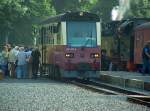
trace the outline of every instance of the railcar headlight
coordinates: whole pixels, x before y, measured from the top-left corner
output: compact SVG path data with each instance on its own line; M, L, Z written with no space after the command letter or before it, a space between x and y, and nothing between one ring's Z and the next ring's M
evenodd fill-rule
M72 53L66 53L65 56L67 58L73 58L74 56L74 54Z
M80 12L79 15L82 16L83 16L83 12Z
M91 56L91 58L100 58L100 57L99 53L92 53Z

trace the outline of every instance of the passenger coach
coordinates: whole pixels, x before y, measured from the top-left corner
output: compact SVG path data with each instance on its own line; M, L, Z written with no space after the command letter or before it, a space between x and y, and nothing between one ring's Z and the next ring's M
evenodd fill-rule
M149 41L150 41L150 22L149 22L142 24L138 26L134 29L135 33L134 46L134 63L137 64L143 64L142 61L142 51L144 47L145 44Z
M95 14L90 13L86 12L68 12L63 14L48 18L47 20L43 21L40 25L40 44L39 44L42 55L42 64L48 67L48 73L51 79L52 78L75 78L80 77L85 78L98 77L98 72L100 69L100 57L101 35L101 31L100 18Z

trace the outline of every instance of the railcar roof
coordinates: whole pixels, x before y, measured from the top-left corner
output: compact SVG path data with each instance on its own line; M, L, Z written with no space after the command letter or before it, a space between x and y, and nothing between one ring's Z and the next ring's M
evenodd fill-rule
M86 12L66 12L68 13L61 14L54 16L52 16L45 20L40 23L41 24L47 24L53 22L69 21L100 21L100 19L98 15L92 13Z
M140 25L135 28L135 30L136 30L149 29L150 29L150 22L146 22L146 23Z

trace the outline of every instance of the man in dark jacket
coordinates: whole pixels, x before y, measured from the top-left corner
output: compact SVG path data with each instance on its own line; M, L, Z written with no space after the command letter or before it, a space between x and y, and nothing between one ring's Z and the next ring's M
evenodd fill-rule
M145 45L142 52L143 64L143 73L145 74L147 71L150 75L150 41L148 41Z
M38 78L37 77L38 69L39 69L40 59L41 55L39 50L37 49L39 48L35 48L32 52L31 54L32 60L32 74L34 79Z

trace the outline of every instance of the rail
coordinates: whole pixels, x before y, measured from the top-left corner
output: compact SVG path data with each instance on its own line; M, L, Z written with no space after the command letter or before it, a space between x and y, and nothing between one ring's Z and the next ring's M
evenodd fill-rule
M149 107L150 107L150 96L148 95L147 95L133 91L130 91L122 88L116 87L103 83L93 80L91 80L87 81L87 80L76 79L74 80L66 81L70 83L86 89L95 92L102 94L113 95L122 95L127 97L127 101L138 104L143 105Z

